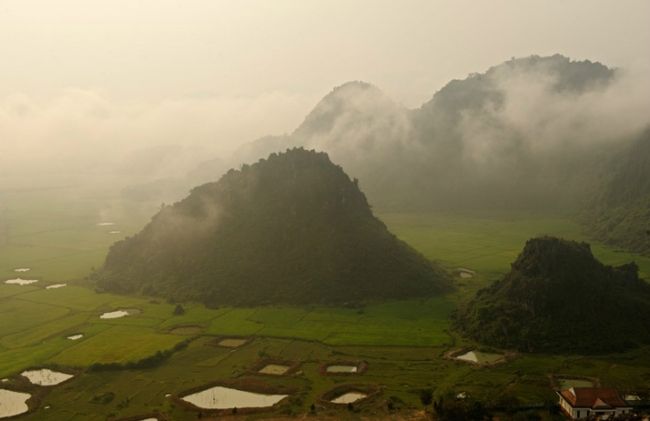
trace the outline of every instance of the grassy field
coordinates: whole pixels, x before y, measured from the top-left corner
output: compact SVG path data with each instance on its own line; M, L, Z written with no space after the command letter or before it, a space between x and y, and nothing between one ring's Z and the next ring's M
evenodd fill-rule
M0 284L0 378L10 378L2 387L18 390L35 390L20 380L19 372L28 367L58 366L78 373L74 380L40 394L38 407L24 419L85 420L128 417L160 411L175 420L196 419L196 415L164 397L214 381L232 379L263 381L271 386L280 384L298 389L290 403L281 410L290 413L306 413L325 391L346 382L383 386L380 401L366 405L363 414L386 414L386 400L390 398L399 407L420 408L419 389L433 389L437 395L465 391L490 403L514 395L523 403L539 403L553 398L550 375L595 377L603 384L640 392L650 390L650 349L599 357L534 355L520 356L502 365L481 368L443 358L448 350L472 345L449 330L449 317L455 306L506 271L529 237L547 234L582 240L589 238L571 219L527 214L380 214L390 229L429 258L437 260L450 269L464 267L478 272L472 279L456 279L456 292L443 296L420 300L372 303L359 308L297 307L222 308L210 310L198 304L184 303L185 315L173 316L174 305L149 297L131 297L96 293L85 278L93 267L100 266L109 246L120 237L138 232L157 206L124 202L113 192L78 191L64 188L37 190L0 190L0 279L39 279L38 283L26 286ZM189 338L172 332L178 326L196 326L200 332L188 346L154 368L96 372L86 369L94 363L131 363L172 348ZM260 359L269 357L300 362L300 374L289 377L256 376L249 371ZM370 368L360 376L325 376L320 373L321 363L338 360L366 360ZM606 263L619 264L635 259L646 278L650 278L650 259L592 244L595 254ZM215 346L215 336L238 336L255 338L236 351ZM111 321L98 318L102 313L122 308L137 308L141 313ZM47 284L66 281L67 287L45 290ZM82 332L84 338L73 342L65 336ZM15 273L18 267L32 268L28 273ZM110 220L112 226L96 225Z

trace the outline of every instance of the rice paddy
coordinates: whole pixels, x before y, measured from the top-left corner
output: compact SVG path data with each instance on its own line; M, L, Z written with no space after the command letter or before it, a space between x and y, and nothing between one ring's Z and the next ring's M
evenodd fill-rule
M74 377L73 375L65 373L55 371L48 369L39 369L37 370L33 370L23 371L21 375L29 380L29 382L35 385L44 386L54 386L64 382Z

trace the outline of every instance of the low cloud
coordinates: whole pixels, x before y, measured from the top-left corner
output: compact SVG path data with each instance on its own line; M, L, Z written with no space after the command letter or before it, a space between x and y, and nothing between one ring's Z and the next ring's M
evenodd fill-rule
M243 143L267 134L287 132L296 127L315 100L305 96L274 92L252 97L232 97L212 96L177 98L156 102L120 101L90 90L70 89L53 98L41 99L22 94L9 95L0 99L0 175L37 171L41 173L116 172L144 179L179 175L195 167L198 162L227 154Z
M617 71L609 83L580 92L556 90L557 75L537 72L509 72L503 71L493 76L492 84L503 93L503 103L489 102L478 110L465 110L459 124L464 157L467 162L480 165L500 162L511 153L526 154L533 157L561 153L568 153L625 141L638 134L650 125L650 78L646 74Z

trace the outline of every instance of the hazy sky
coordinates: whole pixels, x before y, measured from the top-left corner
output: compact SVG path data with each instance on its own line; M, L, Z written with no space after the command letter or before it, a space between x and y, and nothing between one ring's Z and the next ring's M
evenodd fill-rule
M544 0L479 1L287 0L0 0L0 152L19 160L32 153L34 147L49 145L68 149L80 142L87 146L107 141L137 146L153 142L210 142L224 149L265 134L289 132L330 88L350 80L363 80L376 84L394 99L410 107L417 107L452 78L464 78L469 72L479 72L514 56L561 53L576 59L589 59L638 71L650 69L650 1Z
M55 94L68 87L98 90L108 95L130 99L157 99L182 96L224 95L254 96L275 91L319 96L342 82L359 78L376 84L407 106L417 106L450 79L488 68L513 56L560 53L579 59L588 58L616 66L637 66L648 60L650 44L650 1L603 1L589 0L491 1L271 0L248 1L244 0L0 0L0 94L24 93L40 95Z

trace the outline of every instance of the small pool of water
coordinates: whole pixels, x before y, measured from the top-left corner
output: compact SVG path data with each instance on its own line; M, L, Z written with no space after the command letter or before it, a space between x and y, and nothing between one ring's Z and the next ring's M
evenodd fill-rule
M331 373L357 373L358 371L358 367L353 365L331 365L326 367L326 372Z
M75 376L66 373L58 372L48 369L41 369L39 370L31 370L22 372L21 375L29 380L33 384L41 386L53 386L61 383Z
M21 273L27 272L31 270L30 268L17 268L13 270L16 272Z
M356 402L367 397L367 394L359 392L347 392L331 400L332 403L339 404L347 404Z
M256 393L220 386L216 386L206 390L185 396L181 399L190 403L201 409L219 409L242 408L256 408L271 407L289 395L281 394L266 394Z
M100 222L96 224L98 225L96 226L111 226L115 225L115 222Z
M458 273L461 279L469 279L474 277L476 273L470 269L464 268L460 267L462 268L457 268Z
M107 312L100 315L100 319L115 319L138 314L140 313L140 310L136 309L120 309L111 312Z
M55 289L62 288L67 286L67 283L61 283L57 284L53 284L46 286L46 289Z
M290 367L286 365L274 364L268 364L258 371L259 373L264 374L279 375L283 375L287 373L289 371Z
M82 334L76 334L68 336L67 335L67 339L75 341L80 339L83 338L84 335Z
M1 389L0 390L0 418L11 417L28 412L29 408L26 402L31 396L30 394Z
M8 284L21 285L21 286L33 284L39 282L38 280L29 280L23 279L19 277L20 278L10 279L5 281L5 284Z
M247 343L247 339L230 338L226 338L218 342L218 345L224 347L233 348L237 348Z
M456 356L455 359L462 361L475 363L480 364L490 364L498 362L504 360L504 356L500 354L480 352L481 351L470 351L463 354Z

